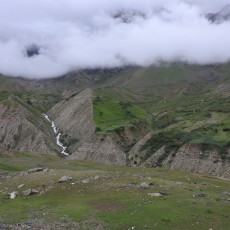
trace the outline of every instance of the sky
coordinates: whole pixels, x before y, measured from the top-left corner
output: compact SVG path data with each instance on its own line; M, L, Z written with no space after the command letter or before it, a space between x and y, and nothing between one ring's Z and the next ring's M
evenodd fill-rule
M221 23L212 23L204 16L209 12L215 13L230 4L230 0L112 0L86 0L82 1L72 0L0 0L0 73L9 76L19 76L34 79L57 77L73 71L88 68L109 68L133 65L147 66L164 62L182 61L193 64L212 64L228 62L230 58L230 21L225 21Z

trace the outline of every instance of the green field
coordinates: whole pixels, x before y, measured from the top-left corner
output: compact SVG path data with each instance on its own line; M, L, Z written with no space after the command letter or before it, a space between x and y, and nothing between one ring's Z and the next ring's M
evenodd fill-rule
M219 229L228 230L230 222L229 196L222 193L230 190L230 185L228 181L176 171L170 171L162 169L129 168L125 167L101 165L92 163L73 161L67 161L54 156L40 155L29 153L24 153L9 157L0 157L1 168L7 171L8 176L1 174L0 181L0 223L8 224L25 223L30 221L35 226L48 226L56 223L60 223L63 229L73 229L74 224L78 223L80 227L74 229L109 229L113 230L128 229L132 227L136 229ZM45 172L41 172L28 174L22 174L16 171L18 166L26 168L40 167L52 169ZM29 197L24 197L22 191L31 188L37 189L39 192L44 191L43 195L36 195ZM8 200L6 194L13 191L18 191L19 195L15 200ZM72 182L57 183L63 175L72 176ZM148 194L155 192L166 192L167 196L151 198ZM142 189L138 186L143 182L147 182L153 185L148 189ZM193 197L195 194L205 193L205 197ZM89 183L81 183L85 178L89 178ZM24 188L16 189L19 184L24 184ZM100 176L95 180L95 175Z
M146 118L146 112L142 109L136 105L129 102L118 101L110 98L104 98L96 97L94 101L94 121L98 128L97 127L97 132L100 133L109 133L113 131L113 130L122 126L126 126L130 125L136 121L143 120Z

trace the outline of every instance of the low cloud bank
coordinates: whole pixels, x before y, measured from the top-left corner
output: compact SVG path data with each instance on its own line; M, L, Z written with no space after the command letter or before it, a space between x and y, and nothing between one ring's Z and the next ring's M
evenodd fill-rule
M86 0L82 2L74 0L9 0L1 4L0 13L0 73L11 76L21 76L29 78L46 78L59 76L68 72L84 68L101 68L119 67L125 65L139 65L146 66L163 61L182 61L200 64L223 63L230 60L230 20L224 20L218 23L214 23L207 19L206 14L211 12L215 13L222 9L227 9L228 0L201 0L185 0L181 1L175 0L117 0L113 2L106 0Z

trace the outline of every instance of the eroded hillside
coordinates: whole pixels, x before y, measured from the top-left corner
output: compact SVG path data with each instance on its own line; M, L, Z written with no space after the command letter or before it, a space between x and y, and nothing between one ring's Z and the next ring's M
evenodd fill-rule
M1 91L1 144L5 149L20 151L32 151L52 153L60 153L60 149L55 142L55 136L50 125L41 114L47 113L62 134L62 141L67 147L71 159L94 161L102 163L134 166L165 167L229 178L230 153L229 148L230 135L229 96L229 83L230 69L229 64L205 66L191 66L176 63L172 65L152 66L148 68L130 67L114 70L98 70L86 71L61 78L43 81L44 88L35 94L22 92L12 93L12 91ZM18 79L15 84L23 85L22 80ZM34 85L31 80L26 87ZM82 82L78 88L75 82ZM49 88L53 93L46 94ZM8 86L14 81L9 79ZM56 88L58 93L54 93Z

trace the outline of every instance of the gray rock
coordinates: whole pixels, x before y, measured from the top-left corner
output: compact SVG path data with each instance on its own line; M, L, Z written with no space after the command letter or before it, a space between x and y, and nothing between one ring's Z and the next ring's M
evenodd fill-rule
M164 196L160 193L148 193L148 196L153 197L161 197Z
M59 183L67 182L72 180L72 177L68 176L64 176L60 178L58 182Z
M182 185L183 183L179 181L176 181L177 186L178 185Z
M142 184L141 182L140 188L143 189L149 189L150 188L150 184L145 182L143 182Z
M8 193L8 194L10 198L11 199L15 199L18 194L15 190L14 192Z
M39 172L43 171L43 168L34 168L29 170L26 172L31 173Z
M201 185L208 185L208 182L203 181L202 183L201 181Z
M6 228L6 226L5 225L0 223L0 230L5 230Z
M196 198L202 198L206 197L206 194L204 193L197 193L199 194L194 194L193 197Z
M17 187L19 189L25 186L26 185L22 184Z
M222 193L224 194L222 195L230 196L230 192L226 191Z
M29 221L24 224L30 227L34 224L30 221Z
M100 179L100 176L96 175L94 178L94 180L96 180Z
M30 189L23 191L24 196L28 196L35 195L39 193L37 190L33 189Z
M84 183L85 184L90 182L90 179L88 178L83 180L82 179L82 183Z

